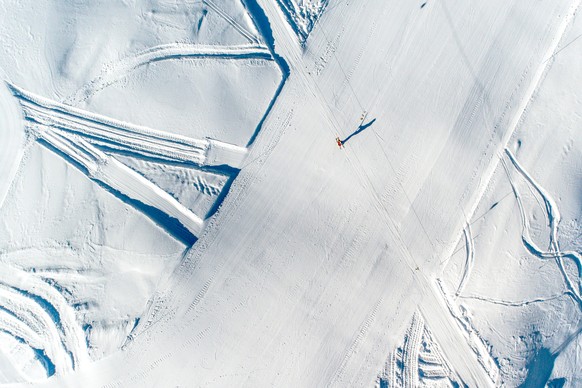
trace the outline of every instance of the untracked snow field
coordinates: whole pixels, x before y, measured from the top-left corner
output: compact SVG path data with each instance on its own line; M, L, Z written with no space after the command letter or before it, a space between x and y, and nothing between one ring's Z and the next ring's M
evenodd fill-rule
M0 0L0 347L0 387L264 387L577 387L582 386L582 0L410 0L184 0L100 1Z

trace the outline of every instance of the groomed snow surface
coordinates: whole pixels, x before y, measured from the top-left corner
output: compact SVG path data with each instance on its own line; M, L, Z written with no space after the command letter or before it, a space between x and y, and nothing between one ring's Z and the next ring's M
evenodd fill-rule
M11 387L221 387L226 386L367 387L577 387L582 385L582 195L582 19L579 0L400 1L392 0L296 0L96 1L0 0L0 245L0 385Z

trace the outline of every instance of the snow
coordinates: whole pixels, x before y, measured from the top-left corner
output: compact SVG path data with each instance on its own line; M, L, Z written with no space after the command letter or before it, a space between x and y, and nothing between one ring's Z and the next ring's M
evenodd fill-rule
M520 0L399 2L395 1L240 0L84 2L14 1L0 1L0 212L0 384L8 386L258 386L577 386L582 379L578 358L582 317L581 274L582 104L580 0L528 2ZM336 136L344 141L344 149L336 147Z
M4 135L1 145L2 149L0 153L0 175L2 178L0 181L0 206L4 201L9 189L19 164L24 146L24 133L20 119L22 115L19 110L18 104L14 101L9 90L5 85L0 86L0 125Z

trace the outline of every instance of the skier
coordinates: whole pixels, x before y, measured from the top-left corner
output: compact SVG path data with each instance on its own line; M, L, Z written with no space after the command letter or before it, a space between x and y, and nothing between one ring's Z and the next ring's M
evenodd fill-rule
M336 142L338 146L340 149L343 148L343 143L339 137L336 137Z

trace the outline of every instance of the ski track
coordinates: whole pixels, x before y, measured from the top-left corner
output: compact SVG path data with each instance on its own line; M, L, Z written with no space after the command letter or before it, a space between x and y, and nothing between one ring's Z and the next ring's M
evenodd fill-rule
M421 337L424 326L424 320L420 314L417 311L413 316L412 322L409 329L406 334L403 349L403 354L402 358L403 364L403 374L402 372L403 379L402 384L404 388L412 388L417 387L419 383L418 368L418 360Z
M201 166L210 165L228 165L234 168L239 167L247 152L245 148L211 139L198 140L179 135L134 125L63 104L38 96L11 85L12 90L21 103L27 119L44 126L53 127L84 136L90 142L117 150L136 153L146 157L153 157L178 162L190 162Z
M267 145L261 153L243 165L244 158L240 158L239 166L242 171L234 181L228 193L230 198L231 208L237 208L244 197L245 190L254 180L256 176L246 172L259 169L266 161L269 155L278 144L280 139L289 127L293 114L293 106L280 121L280 130L275 137L269 140ZM268 31L263 31L257 18L249 8L255 4L249 4L243 0L244 7L263 39L271 56L275 61L283 76L276 92L249 143L249 147L256 142L258 135L268 136L260 131L282 91L290 72L287 62L275 52L273 40ZM150 304L145 313L146 319L141 320L138 326L135 330L138 335L150 329L154 324L168 321L172 318L161 313L167 311L164 302L165 298L162 293L157 292L150 300ZM197 243L192 254L186 255L171 276L176 284L184 280L198 264L201 257L212 240L207 242L203 239ZM187 313L191 312L204 297L210 286L216 273L215 271L204 285L192 302L188 303ZM216 229L220 219L224 217L229 218L229 214L221 214L219 209L216 215L209 220L204 229L204 235L217 236L211 232ZM220 149L220 144L216 142L216 148ZM251 149L260 149L256 146Z
M113 64L106 65L100 75L90 81L72 95L65 99L65 103L69 105L78 105L79 103L88 99L99 91L120 80L139 67L150 63L168 60L188 58L197 59L212 58L222 60L239 60L254 59L273 60L271 54L267 48L261 45L226 46L206 45L179 43L170 44L155 46Z
M509 301L500 299L496 299L482 296L474 295L464 295L458 296L463 299L468 299L477 300L490 303L495 304L511 307L523 307L531 304L550 301L560 298L569 293L565 292L564 293L552 296L546 297L540 297L529 300L523 301Z
M470 224L467 224L463 230L465 238L466 246L466 260L464 269L462 277L456 292L456 296L459 296L467 282L473 267L475 258L474 245L473 237L471 231Z
M551 252L546 252L539 249L533 242L529 234L529 230L527 230L527 239L526 241L528 250L533 250L537 256L547 258L558 258L567 257L572 259L576 264L579 274L582 275L582 256L579 252L571 251L561 251L559 245L558 230L561 217L558 206L552 196L538 183L533 178L519 163L509 149L505 149L506 153L513 165L520 174L537 192L541 196L544 203L547 217L548 217L550 230L550 240ZM525 226L529 226L524 214L523 220L526 221Z
M308 73L312 73L318 77L323 71L326 67L332 56L334 56L337 49L337 44L340 39L345 31L344 26L340 27L342 28L338 28L338 32L336 33L335 38L331 40L327 39L325 50L315 62L313 69Z
M522 229L522 242L527 250L534 255L541 259L554 259L561 273L569 294L582 310L582 298L580 294L579 288L574 287L573 283L565 269L563 259L564 257L571 258L577 266L579 276L578 281L578 285L580 282L581 269L580 260L580 255L576 252L565 252L568 254L561 253L558 243L558 227L560 219L560 214L557 205L553 199L521 166L514 157L510 151L506 149L506 154L514 167L527 183L532 186L542 198L544 202L547 215L550 225L550 252L545 252L538 248L531 237L529 231L529 224L521 196L517 188L512 179L506 162L502 160L503 165L516 199L520 213Z
M550 62L546 60L539 63L519 105L500 141L501 150L505 150L513 134L517 128L528 106L532 100L543 76L549 68ZM469 219L473 218L479 204L483 198L497 168L503 157L500 152L499 158L493 158L483 173L480 179L480 183L473 197L472 205L464 212ZM542 57L550 58L556 51L568 27L572 22L577 12L582 0L573 0L566 15L562 20L557 29L553 39L545 53ZM447 259L451 257L454 250L461 238L461 233L458 238L450 247L450 251L443 256ZM504 111L501 116L505 116L506 112ZM510 108L507 105L506 110Z
M500 373L498 367L494 360L489 353L488 348L484 340L474 328L455 303L452 296L448 292L443 282L439 279L437 279L437 284L440 290L442 298L446 304L450 314L455 320L469 346L470 346L482 367L487 373L493 384L498 385Z
M482 366L493 382L497 382L500 376L498 367L491 357L483 340L460 313L458 308L448 295L442 282L437 278L437 284L451 314L462 329L463 333ZM507 150L507 145L518 126L539 85L542 78L549 68L549 61L543 61L537 67L520 103L516 112L511 119L507 130L503 134L500 142L501 148ZM483 173L469 209L465 213L469 220L473 218L478 206L485 194L487 189L500 162L504 162L501 153L498 158L493 158ZM553 39L543 57L551 57L557 49L568 27L573 21L582 0L573 0L568 12L557 29ZM458 244L461 237L460 233L458 238L450 247L450 251L443 256L447 259L441 261L446 262ZM582 302L570 283L568 286L578 304L582 306ZM569 280L562 264L560 269L568 284ZM561 261L561 257L556 260Z
M271 153L278 144L280 139L289 128L294 114L293 106L283 117L270 118L278 121L281 129L274 134L261 134L266 137L259 137L259 142L266 142L265 147L253 147L261 152L247 163L229 191L231 206L238 207L248 193L246 189L257 177L256 172L261 170ZM175 270L172 276L174 280L178 279L187 282L187 278L190 273L199 267L201 258L208 247L212 244L213 238L217 236L213 231L223 222L228 222L229 218L233 216L233 212L222 213L219 211L216 216L210 219L204 231L204 235L197 243L191 254L185 256L182 262ZM136 336L146 335L159 324L170 321L175 317L176 311L168 310L166 301L180 292L174 287L170 287L167 293L158 293L154 296L145 316L136 329ZM201 287L197 287L199 291L188 306L184 315L191 315L209 291L220 268L216 267ZM204 333L187 337L183 342L191 345L202 339L208 329ZM187 327L192 321L191 319L184 322L181 328ZM114 386L123 386L121 382ZM254 175L248 172L253 169ZM132 345L130 340L127 345ZM203 238L208 235L209 239Z
M355 339L352 343L347 352L346 352L338 369L334 375L332 382L328 385L335 386L338 382L342 380L348 362L351 357L356 353L360 343L362 342L366 335L371 325L375 318L378 311L378 308L382 302L381 298L374 306L372 310L366 319L362 324Z
M495 363L488 352L487 348L483 341L458 310L452 300L448 297L441 283L436 282L441 288L442 294L437 295L445 302L448 309L447 313L456 320L460 332L464 336L467 343L472 349L483 369L488 375L490 384L498 381L499 372ZM532 79L526 89L517 111L510 121L509 130L503 133L503 138L501 142L501 149L506 145L538 84L541 77L545 70L545 66L540 65L536 70ZM290 62L290 68L294 71L299 69L295 74L300 77L305 78L300 70L300 61L297 46L290 44L286 38L277 39L278 52L284 52L283 57ZM472 216L484 193L499 160L493 160L485 169L484 177L472 196L470 217ZM578 1L572 10L558 30L548 51L553 52L560 40L566 27L571 19L572 14L577 7ZM184 265L180 270L187 276L187 272L195 268L205 247L201 247L194 258L190 257L185 260ZM278 23L271 23L271 27L279 37L284 37L288 32ZM195 306L206 295L209 285L205 284L202 291L196 299ZM318 94L310 86L308 80L304 79L303 86L318 98ZM269 15L277 14L271 9L272 4L265 2L264 7L270 10ZM477 369L468 369L472 374ZM451 249L454 249L457 244L453 244ZM340 366L340 374L344 369ZM212 239L206 243L212 244ZM432 309L426 308L427 312ZM344 361L346 356L344 353ZM429 281L423 278L424 281Z
M383 371L377 378L376 387L407 387L430 386L434 383L440 386L451 386L461 380L452 370L448 362L442 354L440 347L434 338L418 309L413 315L410 323L404 335L402 347L396 348L389 356ZM450 385L444 382L449 379Z
M225 12L217 5L211 0L202 0L203 3L213 10L244 37L248 40L250 44L258 45L260 43L257 37L241 25L234 19Z
M132 383L132 386L141 381L142 381L151 373L164 362L170 359L174 352L170 351L159 357L154 361L145 366L138 368L141 370L131 373L129 376L118 379L115 381L101 386L101 388L115 388L128 386L128 383ZM184 350L196 344L205 338L210 329L211 328L206 328L206 329L184 340L178 350Z
M204 226L204 222L162 190L98 148L122 151L148 158L191 163L202 166L240 169L247 153L247 149L212 139L197 140L119 121L38 96L12 85L7 84L19 101L28 123L28 134L57 151L68 162L83 168L89 177L130 197L162 211L177 219L195 235L200 235ZM34 276L20 274L27 279L3 308L18 310L18 315L7 312L8 318L1 320L0 324L12 323L9 331L25 339L36 349L44 349L59 373L72 370L85 363L88 357L84 334L76 322L74 313L58 291ZM240 33L248 39L251 45L245 46L212 46L173 44L154 47L113 65L106 66L101 75L87 84L67 99L67 103L77 103L89 98L96 92L119 80L138 67L157 61L187 58L212 58L220 60L243 60L248 59L273 60L273 50L260 45L257 38L225 13L211 0L202 0ZM258 133L262 124L282 89L287 75L280 58L277 62L284 76L254 136ZM168 353L154 363L146 370L130 379L133 383L141 380L152 370L171 355ZM183 347L189 346L203 337L205 333L185 340ZM53 318L39 305L39 301L46 303L56 314ZM17 306L11 303L20 301Z
M170 195L130 168L104 153L79 137L70 139L50 129L41 133L41 137L56 149L69 157L83 167L90 178L100 182L111 188L120 192L130 198L157 209L179 221L183 226L195 236L200 234L204 226L203 220L192 212Z
M459 313L455 309L459 310L447 297L443 290L442 300L443 298L449 310L448 313L457 320L460 330L466 338L467 342L472 348L484 370L488 373L491 382L497 381L498 375L498 371L495 364L488 353L487 349L482 340ZM539 66L529 86L526 90L519 109L511 121L515 125L510 125L510 130L505 132L503 137L502 146L506 144L519 120L532 95L545 68L546 67ZM295 46L288 44L284 38L283 40L277 40L279 50L285 53L284 57L290 61L290 66L293 70L297 69L300 62L296 59L300 57ZM470 214L472 216L492 175L491 170L495 170L497 161L493 161L486 169L484 176L489 178L483 180L478 189L472 197L476 199L473 204ZM197 259L190 257L184 261L184 267L180 268L180 272L183 271L185 276L189 270L196 267ZM278 24L271 24L272 28L280 37L288 33ZM558 28L557 39L559 41L563 33L563 29ZM312 94L317 95L309 86L308 82L302 82L306 85L306 90L311 90ZM206 291L203 291L199 299L204 298ZM203 252L206 247L202 247L196 252ZM273 5L265 3L267 9ZM555 46L552 46L549 51L554 51ZM302 73L298 70L297 74L301 77ZM210 286L205 285L205 290ZM452 249L457 245L454 243ZM567 23L565 21L564 28ZM428 311L432 310L427 308Z
M68 106L33 94L11 85L14 94L20 101L27 119L32 123L29 128L35 136L45 141L84 170L89 177L98 181L132 199L161 211L180 222L194 237L199 236L205 224L201 217L193 213L169 194L162 190L139 174L102 151L98 147L137 154L143 157L167 160L174 162L191 163L200 166L228 166L236 169L240 167L248 152L245 148L210 139L198 140L130 124Z
M92 176L100 176L110 174L113 176L112 180L114 181L116 176L118 177L123 175L119 166L115 166L109 170L108 168L107 173L103 173L103 165L109 166L110 162L102 163L106 158L105 154L101 152L87 141L82 140L77 137L72 137L68 138L68 136L53 130L48 131L44 130L39 131L41 137L47 137L64 150L61 152L76 154L70 157L74 158L78 163L89 166L86 168L91 171ZM417 312L413 317L413 324L410 329L411 331L412 337L406 336L404 358L408 360L417 348L416 353L417 356L414 361L418 364L419 357L421 357L418 353L418 347L413 345L418 345L422 337L422 330L424 323L422 316ZM516 117L515 122L516 126L523 111L527 105L538 83L539 79L538 72L540 77L546 67L541 67L536 70L536 75L530 86L531 91L527 99L522 100L523 109L520 109ZM368 327L374 318L378 304L377 304L369 317L363 324L362 328L359 333L354 344L350 347L350 351L345 356L348 357L355 351L358 342L364 337ZM161 364L166 359L171 355L168 353L155 361L143 372L138 375L135 375L129 380L135 382L142 378L153 369ZM136 67L141 66L139 56L133 59L136 61L127 61L138 65L133 66L128 64L124 66L117 67L111 72L118 74L130 71ZM452 306L455 306L447 297L446 292L442 289L443 285L439 283L445 300L450 310L451 315L456 318L459 322L464 321L459 315L454 312ZM409 371L406 372L407 381L411 382L413 381L418 382L418 368L415 367L416 373ZM160 56L161 59L147 60L143 63L148 63L155 60L161 60L174 58L180 55L187 56L182 54L172 56L171 54L164 56ZM460 292L467 272L468 263L469 259L467 259L464 276L457 292ZM208 283L203 288L206 290L199 295L201 295L199 299L203 298L212 280L211 278ZM483 194L482 192L480 195L477 195L478 200L475 202L475 206L472 210L471 215L473 214ZM81 95L87 95L84 90L92 90L94 92L99 89L94 89L93 86L82 89ZM468 327L466 323L459 323L465 327L465 333L473 334L477 335L471 330L467 329ZM343 366L345 366L346 358L344 358L337 377L339 377L343 371ZM509 132L504 137L504 139L508 139L515 128L515 124ZM120 381L119 383L109 384L106 386L121 386ZM125 187L129 192L136 187ZM429 373L431 373L436 376L439 372L435 370ZM556 254L563 255L556 247ZM489 372L491 377L491 371L484 365L485 370ZM51 123L47 126L55 126L59 127L59 125ZM558 34L561 39L563 31ZM475 351L477 355L481 355L479 351ZM492 163L496 166L499 161ZM100 85L100 83L96 81L95 85ZM193 341L190 337L189 344ZM555 243L557 247L557 239L556 237ZM555 45L557 45L560 39L559 38ZM575 11L578 5L574 6ZM486 179L487 184L490 179ZM409 365L407 361L404 365ZM565 19L570 20L567 16ZM203 1L207 4L207 0ZM579 5L579 1L575 3ZM45 122L41 124L47 125ZM147 53L142 54L147 56ZM222 55L214 55L217 56L224 56ZM194 307L197 304L193 303ZM471 345L471 340L468 341ZM197 56L193 54L190 56ZM117 184L122 182L115 182ZM110 78L113 79L114 75ZM481 358L478 359L482 362ZM40 121L43 118L39 118Z
M433 380L448 379L454 382L460 381L459 377L453 371L448 361L443 355L439 345L434 339L432 334L427 325L425 323L423 330L423 334L421 346L418 357L419 367L419 372L421 373L422 381L429 380Z
M294 70L299 69L296 73L301 79L301 83L306 89L311 91L311 94L317 97L320 93L312 88L311 84L301 70L299 47L288 40L288 32L277 23L270 25L277 36L285 38L282 40L277 40L279 50L290 63L289 67ZM428 279L424 277L418 279L420 284L425 286L424 288L428 290L433 289L428 286ZM480 376L478 369L472 369L473 377L485 381L483 377ZM267 2L263 5L268 9L270 9L270 14L277 14L272 8L272 4ZM409 253L403 252L406 260L415 263ZM391 232L396 233L397 240L402 244L402 243L398 238L398 234L388 222L388 227ZM334 122L325 111L328 120L332 123ZM414 267L408 264L408 266L412 271ZM359 170L354 167L354 169L359 175ZM368 186L364 181L364 186L368 187ZM441 318L446 320L448 318L442 317Z
M287 7L286 5L282 3L282 0L276 0L279 6L281 11L285 16L287 22L289 26L293 31L297 38L299 43L306 41L307 36L294 17L291 11Z
M389 365L389 372L388 376L389 380L391 386L401 388L402 386L401 382L402 378L402 372L398 373L399 369L398 362L402 363L402 351L398 349L392 353L389 359L390 364Z

